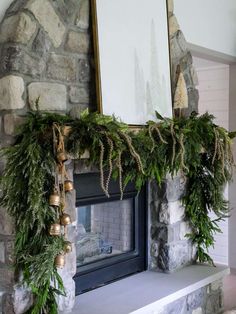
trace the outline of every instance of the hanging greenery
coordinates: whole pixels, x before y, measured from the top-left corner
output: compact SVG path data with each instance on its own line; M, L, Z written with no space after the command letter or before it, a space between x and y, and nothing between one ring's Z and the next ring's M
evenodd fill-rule
M44 313L57 313L56 296L65 293L62 281L58 273L55 261L65 250L68 244L63 235L51 236L57 233L55 223L59 224L58 220L64 205L60 205L56 211L49 201L56 188L55 176L58 170L63 171L63 161L61 153L79 158L88 150L90 156L87 162L97 166L100 171L101 188L109 198L109 184L112 177L119 181L121 198L125 187L129 181L134 181L138 190L148 180L154 179L160 184L169 172L173 175L180 171L186 176L187 182L186 192L183 200L186 210L186 219L191 224L192 233L187 235L197 247L197 261L213 263L207 252L209 247L214 244L214 233L220 231L217 223L228 214L228 205L223 196L224 185L232 178L233 159L231 149L231 138L235 135L214 124L212 115L206 114L199 116L193 114L188 118L181 117L172 119L165 119L156 114L160 122L156 123L151 121L144 127L137 132L130 130L127 125L120 122L113 117L95 113L84 112L79 119L74 120L67 116L45 113L37 111L29 113L26 121L19 131L14 145L2 150L1 154L6 157L7 161L5 171L0 182L3 193L0 202L14 218L16 231L15 250L15 265L17 270L23 272L24 281L31 288L34 295L34 303L29 312L33 314ZM217 218L213 221L209 216L209 212L214 212ZM57 205L57 199L53 198L53 205Z

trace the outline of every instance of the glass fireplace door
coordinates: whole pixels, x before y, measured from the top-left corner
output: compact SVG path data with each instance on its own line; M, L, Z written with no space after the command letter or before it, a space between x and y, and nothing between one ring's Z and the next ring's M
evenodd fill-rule
M77 207L78 219L78 229L76 247L77 245L77 265L78 267L104 259L109 258L133 251L134 247L134 232L133 228L134 224L133 221L134 217L133 212L133 201L131 198L126 200L109 202Z
M76 285L76 295L106 284L131 274L139 272L144 270L146 265L145 253L146 223L146 206L145 189L138 194L134 187L131 183L125 190L123 200L120 200L119 187L115 181L111 183L110 198L107 198L100 189L99 178L98 174L75 175L74 181L77 192L77 213L78 225L76 242L77 264L77 273L75 277Z

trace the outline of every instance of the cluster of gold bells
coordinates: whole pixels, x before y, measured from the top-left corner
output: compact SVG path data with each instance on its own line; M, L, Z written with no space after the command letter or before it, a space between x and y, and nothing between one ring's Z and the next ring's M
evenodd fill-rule
M66 239L67 235L67 228L71 223L71 216L64 212L65 204L65 194L72 191L74 189L73 182L67 179L67 176L64 163L67 159L67 156L64 150L64 143L62 143L63 139L60 132L60 131L57 125L55 130L59 131L57 135L54 128L54 149L56 153L57 163L57 171L55 171L55 184L53 193L49 196L49 205L53 207L57 211L58 217L57 221L49 227L49 234L52 236L59 236L63 235ZM56 256L55 261L55 266L62 269L65 265L65 254L72 252L72 243L68 241L65 241L64 249L60 254ZM59 175L61 177L61 181L59 185Z

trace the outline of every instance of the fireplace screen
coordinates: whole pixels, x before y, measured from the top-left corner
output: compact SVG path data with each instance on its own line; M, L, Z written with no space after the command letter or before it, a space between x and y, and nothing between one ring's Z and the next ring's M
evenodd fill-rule
M111 198L106 197L100 187L100 183L99 174L81 174L74 176L74 180L77 198L76 201L78 223L76 243L77 265L77 273L74 278L76 283L76 295L112 282L126 276L145 270L146 264L146 213L146 194L145 189L138 193L133 184L127 185L124 194L123 200L120 200L119 184L115 181L111 181L109 193Z
M108 202L85 206L81 206L77 208L78 218L78 231L76 244L77 248L77 266L79 266L103 259L108 258L132 251L134 249L133 232L133 199L126 199L128 200Z

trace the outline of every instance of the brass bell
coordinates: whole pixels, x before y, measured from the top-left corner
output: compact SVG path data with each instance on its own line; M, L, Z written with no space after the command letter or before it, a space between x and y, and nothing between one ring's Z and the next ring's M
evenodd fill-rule
M69 192L73 190L74 189L73 182L69 180L67 180L64 182L64 186L65 192Z
M68 158L65 152L58 152L57 155L57 160L62 163L66 161L67 161Z
M60 205L60 195L56 192L54 192L54 193L50 195L49 200L49 205L51 206L55 206L59 207Z
M56 256L55 261L55 266L58 268L63 268L65 265L65 256L62 254L60 254Z
M52 236L60 236L61 234L61 225L57 223L55 223L51 225L49 230L49 234Z
M67 253L71 253L72 251L72 243L68 241L66 242L65 243L64 248L64 252Z
M60 219L61 225L65 226L71 224L71 219L70 215L66 214L63 214Z

